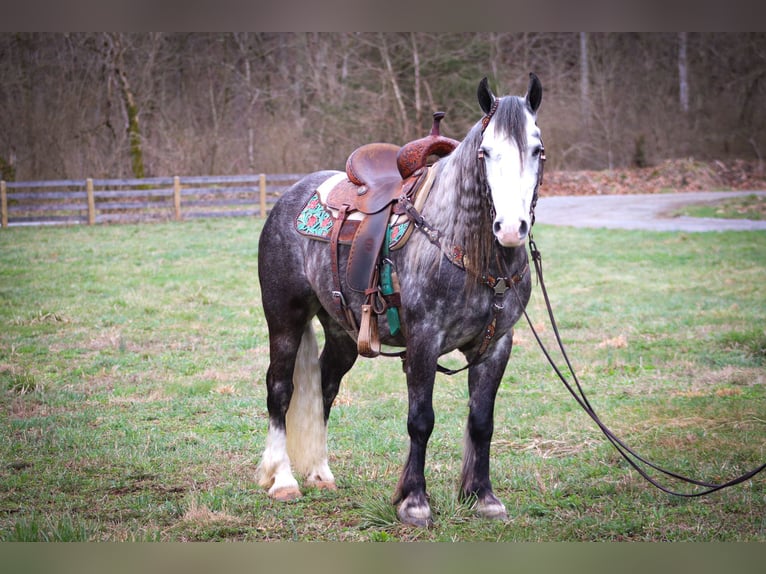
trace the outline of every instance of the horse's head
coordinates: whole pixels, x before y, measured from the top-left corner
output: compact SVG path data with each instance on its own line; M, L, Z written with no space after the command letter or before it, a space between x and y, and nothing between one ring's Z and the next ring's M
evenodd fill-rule
M478 99L485 116L482 121L483 132L479 150L479 160L484 162L487 184L494 210L493 231L498 242L505 247L514 247L524 244L532 224L532 211L541 179L545 156L540 130L536 123L536 115L542 99L542 86L536 75L531 74L526 97L509 96L498 98L492 93L485 77L479 84Z

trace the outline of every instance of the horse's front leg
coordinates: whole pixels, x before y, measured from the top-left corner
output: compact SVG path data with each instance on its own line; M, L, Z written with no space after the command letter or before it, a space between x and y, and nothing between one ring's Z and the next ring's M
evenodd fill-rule
M512 341L512 331L497 342L490 356L481 363L470 368L468 380L469 388L469 413L464 442L464 452L461 483L461 497L466 500L475 497L477 511L484 517L503 520L508 517L504 504L494 495L490 479L490 444L494 428L494 410L495 398L511 351Z
M407 426L410 439L410 448L407 460L401 475L393 503L398 504L397 515L403 523L425 527L432 523L431 512L427 493L424 473L427 444L434 426L434 414L432 402L437 356L425 358L426 353L419 353L414 346L409 346L406 367L409 406Z

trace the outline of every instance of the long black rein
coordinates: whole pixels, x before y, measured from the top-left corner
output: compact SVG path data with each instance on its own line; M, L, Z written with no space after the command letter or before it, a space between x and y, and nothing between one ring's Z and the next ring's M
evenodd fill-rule
M706 495L747 481L766 468L766 463L725 483L717 484L696 480L666 469L645 459L619 439L601 420L587 399L569 359L559 333L543 277L542 257L530 233L529 246L536 273L544 298L550 322L558 345L576 387L575 389L556 364L534 327L525 308L523 312L533 334L544 355L563 384L576 401L596 424L609 441L626 461L645 479L660 490L672 495L691 498ZM691 484L705 488L705 490L694 493L687 493L675 491L661 484L640 466L640 462L669 477ZM514 293L521 302L521 298L514 284Z
M717 484L690 478L664 468L644 458L618 438L602 421L591 405L571 364L557 326L544 280L542 266L542 257L533 239L531 230L535 222L535 212L539 189L543 182L543 173L546 156L542 146L537 180L530 209L531 221L529 237L530 253L545 302L550 322L559 348L574 382L574 386L569 382L563 372L556 364L534 327L519 293L517 284L526 272L526 268L509 280L505 278L505 289L496 291L496 299L493 307L497 308L499 299L501 300L506 291L512 289L518 300L531 330L544 355L567 390L599 428L605 436L630 466L655 487L668 494L688 498L703 496L745 482L766 469L766 463L738 477L724 483ZM411 205L404 207L419 230L427 235L432 243L440 247L449 260L455 264L459 264L441 244L439 232L429 226ZM641 463L671 478L704 488L702 491L690 493L676 491L661 484L641 467ZM457 370L446 369L440 366L438 370L450 375L459 372L480 361L481 354L467 365ZM493 107L482 120L482 132L486 128L497 107L497 99ZM479 153L479 163L483 166L483 155Z
M544 147L542 147L538 177L530 209L531 221L529 237L530 254L534 264L536 274L545 302L550 322L559 348L574 382L576 390L558 367L535 329L519 294L516 283L512 284L514 293L521 304L523 313L538 344L549 363L567 390L599 428L605 436L620 454L643 478L662 491L672 495L689 498L703 496L745 482L766 469L766 463L742 475L724 483L716 484L690 478L664 468L644 458L618 438L601 420L589 402L570 361L559 332L543 277L542 256L533 239L531 230L535 222L535 210L538 199L538 193L543 181L543 171L546 158ZM639 465L640 462L666 476L706 489L695 493L686 493L673 490L661 484Z

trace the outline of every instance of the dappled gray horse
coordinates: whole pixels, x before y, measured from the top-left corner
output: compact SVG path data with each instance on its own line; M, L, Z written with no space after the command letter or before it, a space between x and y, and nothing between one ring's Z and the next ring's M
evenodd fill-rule
M495 97L484 78L478 86L478 102L484 114L462 141L436 149L438 161L400 170L398 181L377 177L379 167L366 165L370 157L358 158L358 175L351 157L346 172L322 171L305 176L278 200L265 224L260 238L258 269L270 341L270 363L267 374L269 426L265 449L259 468L259 480L273 498L287 501L302 494L293 472L304 477L306 486L335 489L335 478L327 463L326 426L341 380L355 362L364 341L368 356L377 355L376 344L406 348L404 360L409 402L407 425L411 446L394 497L400 521L423 526L432 521L424 474L427 444L435 423L432 398L439 357L456 349L463 353L468 364L469 412L465 435L460 492L462 499L475 501L475 509L485 517L506 518L506 508L493 492L490 477L490 442L493 432L494 401L512 348L512 329L529 300L531 283L525 242L534 221L533 212L542 175L544 151L536 117L543 96L540 81L531 73L526 96ZM349 210L358 213L355 240L342 240ZM325 344L320 356L312 325L315 316L324 328ZM393 246L394 225L411 228L405 244ZM329 233L321 240L307 236L305 227L325 226ZM338 200L338 185L357 190L349 200ZM362 284L372 277L369 290L351 275L354 266L362 267ZM377 244L379 222L386 222L385 241ZM431 134L444 144L437 128ZM377 162L377 148L368 154Z

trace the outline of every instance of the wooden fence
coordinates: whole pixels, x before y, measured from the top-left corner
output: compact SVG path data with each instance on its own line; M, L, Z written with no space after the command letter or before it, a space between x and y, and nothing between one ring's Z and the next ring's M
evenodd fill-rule
M253 174L236 176L214 176L164 177L133 179L98 179L13 182L0 181L0 211L2 227L27 225L123 223L134 222L179 220L204 217L255 216L265 217L278 196L303 174Z

